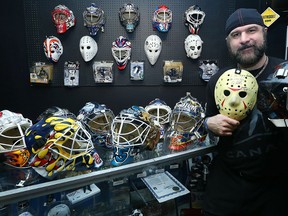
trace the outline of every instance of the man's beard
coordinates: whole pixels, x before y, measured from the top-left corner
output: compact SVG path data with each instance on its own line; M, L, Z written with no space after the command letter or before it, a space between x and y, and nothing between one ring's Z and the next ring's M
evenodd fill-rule
M235 52L232 51L230 46L228 43L228 49L232 59L242 66L246 67L247 68L252 66L256 64L263 56L266 50L266 40L264 40L262 44L258 46L256 45L244 45L241 47ZM251 55L247 56L241 54L241 51L247 48L253 48L254 52Z

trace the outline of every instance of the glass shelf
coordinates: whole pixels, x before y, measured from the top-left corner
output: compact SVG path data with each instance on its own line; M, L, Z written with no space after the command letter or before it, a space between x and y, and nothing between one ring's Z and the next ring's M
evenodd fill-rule
M90 173L80 175L66 178L62 179L59 179L24 187L0 192L0 201L1 205L9 204L24 200L30 199L54 193L72 189L78 188L94 183L106 181L111 180L115 178L132 175L133 174L142 172L144 167L148 167L154 165L164 165L171 164L191 158L199 155L203 155L214 151L215 146L206 146L204 147L198 147L193 149L189 149L185 151L174 153L150 159L116 167L100 170L94 171Z

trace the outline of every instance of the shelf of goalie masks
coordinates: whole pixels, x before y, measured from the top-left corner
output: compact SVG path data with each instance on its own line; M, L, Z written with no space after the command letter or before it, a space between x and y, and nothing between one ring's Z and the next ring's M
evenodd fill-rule
M0 167L0 201L1 205L5 205L18 202L25 200L60 192L80 188L92 184L108 181L112 179L136 174L142 177L145 177L144 169L148 167L161 165L163 166L179 162L198 155L206 154L215 150L215 144L205 140L205 141L181 150L172 150L162 149L161 143L159 143L156 151L144 151L136 157L134 158L133 162L116 167L111 165L111 157L114 151L108 152L105 150L102 158L104 162L103 166L96 170L92 170L76 172L72 171L64 172L55 179L51 180L48 180L38 175L32 168L26 169L17 169L9 167ZM99 150L99 154L101 155L101 150Z

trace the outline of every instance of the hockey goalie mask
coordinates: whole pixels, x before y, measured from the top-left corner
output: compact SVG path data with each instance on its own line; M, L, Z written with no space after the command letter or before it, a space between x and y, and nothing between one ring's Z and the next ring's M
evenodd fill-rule
M202 46L203 42L199 35L195 35L191 34L187 36L184 42L186 54L187 56L188 57L192 59L196 59L200 57L202 50Z
M245 70L235 69L230 69L223 73L219 78L216 84L214 93L215 101L220 113L229 117L240 121L241 120L247 117L247 116L252 110L257 100L258 85L256 80L254 76L249 72Z
M91 134L93 143L99 146L104 146L110 148L111 148L111 124L115 116L114 115L113 111L109 109L103 104L99 104L95 102L87 102L84 107L80 109L77 119L83 123L87 128L90 133Z
M145 108L145 109L149 114L155 118L157 122L159 122L160 125L165 125L163 124L169 123L169 116L171 112L171 108L163 101L157 98L156 98L148 104Z
M203 126L200 126L197 132L184 132L176 131L171 128L168 128L164 135L164 140L165 148L169 147L168 148L168 150L171 151L171 150L176 152L179 151L186 150L189 148L193 148L198 142L196 141L204 141L206 136L206 133Z
M84 26L86 26L88 30L90 35L93 36L97 35L97 34L100 28L103 33L104 31L104 27L106 20L106 18L103 10L97 7L96 7L95 3L92 3L90 7L87 7L85 11L83 12Z
M179 151L185 149L192 144L197 140L205 139L206 133L203 125L203 121L205 114L205 112L201 105L196 98L192 97L190 93L187 93L187 95L179 100L174 107L172 111L169 119L171 127L166 131L164 138L164 142L167 147L171 150Z
M126 31L130 33L134 31L139 22L140 18L140 14L138 8L138 7L131 3L127 3L122 6L119 11L119 18L121 23L126 29Z
M8 110L0 111L0 153L3 158L3 163L16 168L25 167L28 163L30 156L30 152L26 149L25 134L26 130L32 125L32 121L29 119L23 117L22 114L12 112Z
M25 140L27 147L27 148L32 155L34 155L42 148L43 148L47 141L54 133L54 128L57 124L62 122L64 118L69 118L76 119L76 116L72 113L69 110L60 108L56 106L53 106L48 108L37 117L36 121L26 132L25 136Z
M186 10L184 14L185 20L185 25L188 26L189 32L192 34L198 34L200 27L204 21L205 15L205 14L198 5L193 5Z
M26 148L25 135L26 130L31 126L32 126L32 121L28 119L23 117L22 114L12 112L8 110L4 110L0 112L0 153L10 152L12 151L21 149Z
M112 136L112 140L114 147L114 154L112 164L115 165L121 165L125 161L130 161L133 154L143 149L153 150L159 140L160 136L160 126L146 110L142 107L136 106L132 106L131 108L123 110L114 119L111 126ZM120 161L121 157L123 159Z
M94 58L98 51L98 46L96 42L92 37L88 36L83 36L80 40L79 46L81 55L86 63L87 62L91 61Z
M62 34L60 33L65 33L68 29L72 27L76 24L76 20L73 13L69 8L64 5L57 5L52 12L52 20L56 27L57 31L57 33Z
M275 126L280 127L288 127L288 62L286 61L277 66L275 71L266 80L260 81L259 86L259 93L260 97L257 103L258 106L261 111L268 115L269 119Z
M57 117L69 118L76 119L76 118L75 114L71 112L67 109L58 107L59 106L53 106L48 108L44 111L37 117L36 122L37 122L44 118L45 119L46 119L52 116Z
M156 29L160 32L167 32L171 29L172 23L172 11L165 5L160 5L154 12L152 22L153 30L157 30Z
M144 46L145 53L151 65L154 65L156 62L157 61L162 49L162 41L159 36L155 35L151 35L147 37L145 41Z
M112 49L111 47L112 54L116 62L117 66L119 70L124 70L126 67L131 55L131 42L126 38L122 36L119 36L112 44Z
M54 124L53 131L50 135L45 144L42 148L37 151L30 164L37 173L46 178L52 178L60 172L65 171L69 171L77 169L77 165L81 170L81 167L88 168L97 167L101 166L103 162L95 150L89 132L85 130L81 123L70 118L65 118L49 117L46 121ZM56 118L57 122L52 123L52 121Z
M119 115L115 117L112 123L111 127L112 133L113 145L120 147L141 147L145 149L153 149L157 143L159 139L159 126L148 112L142 107L136 106L132 106L131 108L121 111Z
M53 62L57 63L63 53L63 47L61 42L57 37L53 36L48 36L44 41L43 46L45 55L47 58L49 60Z
M170 125L173 130L181 132L189 132L193 130L203 118L205 114L204 115L204 110L201 105L197 100L196 98L192 97L190 93L187 93L187 95L179 100L174 107L170 116Z

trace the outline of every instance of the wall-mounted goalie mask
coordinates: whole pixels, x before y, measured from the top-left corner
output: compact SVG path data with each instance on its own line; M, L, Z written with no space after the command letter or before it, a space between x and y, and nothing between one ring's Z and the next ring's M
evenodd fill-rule
M121 23L125 28L128 33L130 33L134 31L140 20L140 14L138 8L138 7L131 3L126 3L120 8L119 13L119 18Z
M187 36L184 42L186 54L187 56L188 57L192 59L196 59L200 57L202 50L203 42L199 35L195 35L191 34Z
M97 34L100 28L103 33L104 31L104 27L106 20L105 14L103 10L95 5L95 3L91 3L91 6L86 8L83 13L84 25L88 30L90 35L93 36L97 35Z
M160 5L154 12L152 22L153 30L157 30L160 32L167 32L171 29L172 23L172 11L165 5Z
M192 34L198 34L199 30L201 26L204 21L206 15L205 14L198 5L192 5L194 6L190 6L185 12L184 15L185 21L185 25L188 26L189 32Z
M59 5L55 7L52 12L52 20L56 27L57 31L57 33L61 34L65 32L76 24L76 20L74 15L72 11L67 7L64 5Z
M151 65L154 65L158 59L158 58L160 55L162 48L162 41L159 36L155 35L151 35L147 37L144 44L144 50L147 57Z
M117 66L119 70L124 70L126 67L131 55L131 42L126 38L122 36L119 36L112 44L112 49L111 47L112 54L116 62Z

